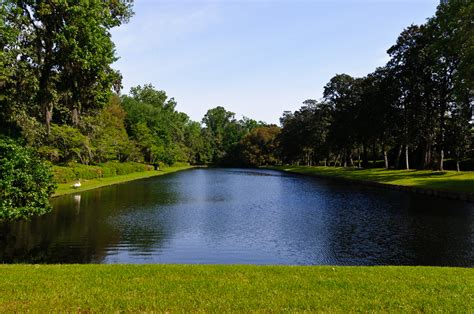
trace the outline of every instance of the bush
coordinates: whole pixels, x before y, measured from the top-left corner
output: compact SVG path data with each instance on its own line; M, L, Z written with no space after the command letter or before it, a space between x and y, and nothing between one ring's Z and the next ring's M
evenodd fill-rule
M137 172L141 172L146 171L153 170L153 166L138 163L134 162L124 163L115 162L111 162L104 163L99 165L104 169L106 168L110 169L111 172L115 172L115 175L123 175L132 173Z
M53 169L54 181L58 183L65 183L70 182L76 180L76 175L73 169L74 168L69 167L57 166L53 166Z
M94 166L86 165L75 163L70 163L66 166L53 166L54 180L59 183L67 183L79 179L83 179L87 180L100 178L111 177L118 175L122 175L139 172L154 170L154 167L150 165L132 162L127 163L111 162L107 162Z
M23 147L8 139L0 139L0 219L13 219L26 218L31 216L44 214L50 210L49 198L55 190L55 185L52 180L51 166L40 159L29 149Z

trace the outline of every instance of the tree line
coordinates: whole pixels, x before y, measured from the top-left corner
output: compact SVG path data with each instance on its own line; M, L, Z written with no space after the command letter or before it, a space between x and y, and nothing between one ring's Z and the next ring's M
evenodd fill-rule
M112 160L172 164L176 162L253 166L282 163L313 165L317 164L368 167L369 159L383 159L385 168L431 168L443 170L445 158L454 159L458 166L463 159L472 157L473 138L472 117L474 91L473 2L453 0L439 6L435 15L422 25L411 25L403 31L388 52L390 59L387 64L362 78L356 78L346 74L337 74L326 84L322 100L306 100L299 110L282 114L280 127L246 118L237 121L235 114L222 107L211 108L200 122L193 121L185 114L176 110L177 101L150 85L133 87L128 95L120 96L121 74L110 66L117 58L109 30L127 22L133 15L131 0L91 0L86 2L25 0L2 0L0 32L2 71L0 75L0 132L5 136L18 139L36 150L40 156L54 163L80 162L85 164L106 162Z
M110 66L117 59L114 44L111 39L110 30L127 22L133 15L131 0L92 0L84 2L45 0L2 0L0 8L0 42L3 48L0 52L0 133L5 137L13 138L34 149L41 157L54 163L66 164L72 162L94 164L114 160L123 162L132 161L170 165L176 162L185 162L201 164L230 162L230 152L245 134L262 123L247 118L237 121L234 114L220 107L209 110L201 123L193 121L185 114L176 110L177 102L163 91L155 89L152 85L138 86L131 89L129 95L120 96L121 84L121 74Z
M209 110L200 122L193 121L184 113L177 111L177 101L151 85L133 87L127 95L121 95L122 75L111 67L117 58L110 30L128 22L133 15L132 0L0 0L0 157L0 217L19 217L44 212L48 206L48 197L54 190L48 166L41 159L58 164L98 164L110 161L130 161L169 165L179 162L247 166L287 164L350 166L368 167L370 158L374 161L383 159L384 168L429 168L443 170L446 158L454 160L459 171L461 160L473 158L474 45L474 5L471 1L453 0L439 6L435 15L424 24L408 26L388 51L391 61L361 79L345 74L337 74L326 84L322 100L306 100L298 111L282 113L281 126L271 125L245 117L237 119L233 113L220 106Z
M435 16L422 25L411 25L400 34L396 42L388 51L390 58L387 64L362 78L355 78L345 74L335 75L324 88L324 95L322 101L306 100L301 108L294 112L285 112L281 120L282 129L280 139L282 162L310 165L320 163L344 166L368 166L370 159L383 159L385 168L414 168L443 170L446 157L454 159L459 170L461 160L473 157L473 127L472 123L474 96L474 29L472 25L474 18L474 3L469 1L453 1L439 5Z

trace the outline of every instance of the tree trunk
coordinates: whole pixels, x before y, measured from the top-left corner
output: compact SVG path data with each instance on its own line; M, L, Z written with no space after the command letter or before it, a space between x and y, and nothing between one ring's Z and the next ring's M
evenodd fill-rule
M409 148L407 144L405 147L405 155L406 169L408 170L410 169L409 164Z
M439 169L439 171L444 171L444 149L441 149L440 154Z
M425 169L431 167L431 145L430 143L426 143L425 147L424 145L423 156L423 161L422 168Z
M401 145L400 144L399 148L395 162L395 167L396 169L400 169L400 162L402 151L403 146Z
M383 152L384 153L384 157L385 169L389 169L389 165L388 160L387 150L385 148Z
M429 145L428 150L427 162L430 167L432 168L432 147L433 146Z
M460 164L459 160L456 160L456 166L457 172L460 172Z
M72 113L72 123L74 126L78 126L79 122L79 112L77 108L73 108L71 115Z
M373 157L372 155L373 163L373 167L375 167L377 159L376 152L376 145L375 140L372 146L372 151Z
M368 166L368 156L367 145L365 144L363 144L363 161L362 163L364 168L367 168Z
M358 168L361 168L361 158L360 149L358 149Z
M48 136L50 135L51 131L51 125L53 110L53 106L50 104L45 104L44 107L45 113L45 117L46 131Z

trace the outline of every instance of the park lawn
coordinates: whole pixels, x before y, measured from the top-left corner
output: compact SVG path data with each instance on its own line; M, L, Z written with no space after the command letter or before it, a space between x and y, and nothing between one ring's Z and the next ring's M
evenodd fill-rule
M8 312L22 312L30 310L34 312L80 312L91 311L98 312L129 311L191 312L202 311L210 312L287 311L319 311L338 312L361 311L420 312L441 312L468 313L473 311L474 270L462 268L410 267L386 266L380 267L283 266L187 265L0 265L0 310Z
M474 171L463 172L449 171L413 170L388 170L379 168L371 169L344 168L340 167L319 167L297 166L280 166L271 168L293 173L297 173L320 176L335 177L354 180L377 182L384 184L398 185L454 192L474 193Z
M186 165L187 166L174 166L163 168L157 171L149 171L137 172L129 174L103 178L94 179L86 180L81 180L81 188L73 188L72 186L74 182L64 183L59 183L55 192L52 197L54 197L62 195L75 193L93 189L101 187L125 182L162 175L179 171L189 169L194 167Z

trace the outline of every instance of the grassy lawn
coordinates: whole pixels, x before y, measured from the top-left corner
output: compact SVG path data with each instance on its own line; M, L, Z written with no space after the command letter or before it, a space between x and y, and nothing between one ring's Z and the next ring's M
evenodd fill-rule
M97 179L85 180L81 180L81 187L76 189L71 186L74 182L59 184L53 196L57 196L79 192L94 189L100 187L116 184L139 179L162 175L178 171L188 169L193 167L191 166L179 166L175 167L168 167L161 170L155 171L150 171L138 172L125 175L121 175L110 177Z
M374 169L368 169L321 167L289 166L271 167L274 169L303 174L316 175L366 181L371 181L386 184L409 186L439 190L458 192L463 192L474 193L474 171L466 172L444 171L444 172L425 170L387 170L378 168Z
M339 312L356 311L436 312L443 311L463 313L473 312L474 270L458 268L411 267L391 267L256 266L151 265L0 265L0 310L5 311L20 311L49 312L63 311L72 312L93 311L97 312L124 311L163 311L180 312L199 311L222 312L237 311L241 312L256 311L335 311Z

